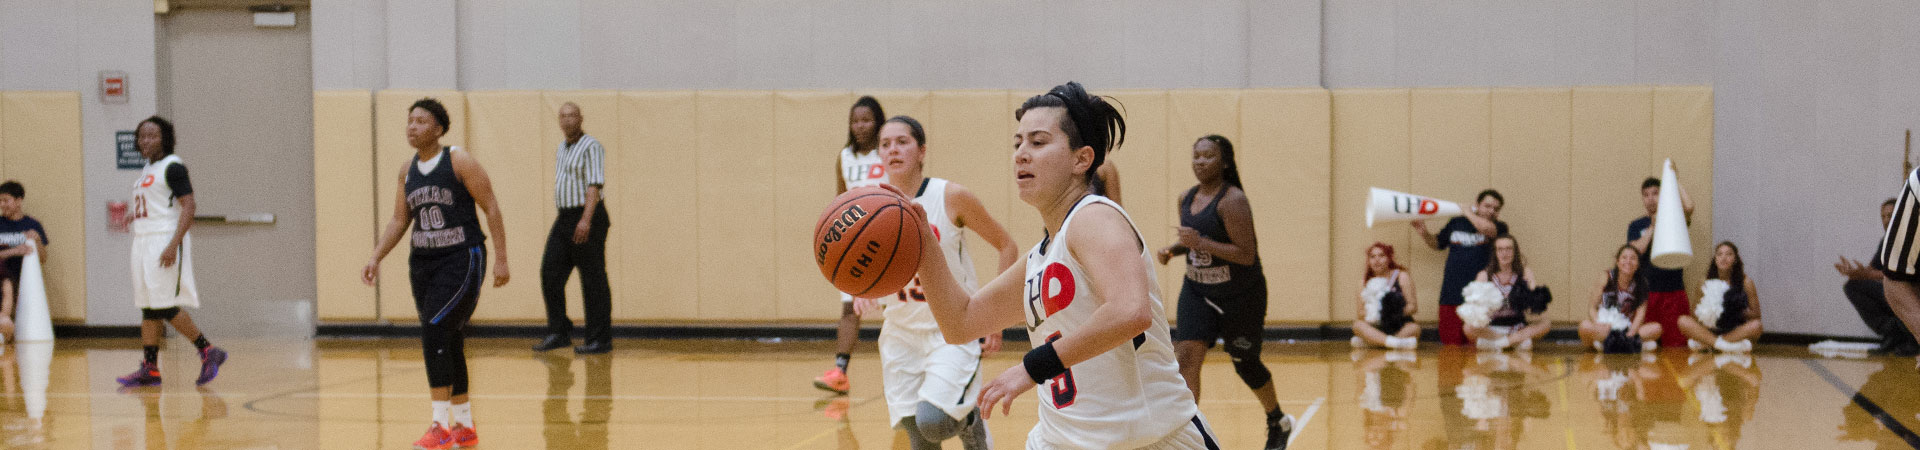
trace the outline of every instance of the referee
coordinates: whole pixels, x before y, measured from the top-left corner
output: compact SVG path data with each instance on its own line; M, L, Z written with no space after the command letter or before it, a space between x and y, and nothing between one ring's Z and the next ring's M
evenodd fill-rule
M1885 276L1883 288L1886 299L1893 312L1902 320L1910 331L1920 336L1920 289L1916 289L1916 284L1920 282L1920 246L1920 169L1909 173L1894 205L1895 210L1884 234L1878 254L1875 259L1875 266L1880 268Z
M610 221L602 201L601 190L604 184L603 148L595 139L582 131L582 113L576 104L568 101L559 108L558 121L566 140L557 147L555 166L555 202L559 212L549 233L541 267L541 280L549 331L548 335L532 348L537 352L569 346L573 323L566 315L565 286L572 271L577 267L580 273L584 300L585 329L584 344L574 349L577 354L599 354L611 351L610 320L610 289L605 264L605 246Z

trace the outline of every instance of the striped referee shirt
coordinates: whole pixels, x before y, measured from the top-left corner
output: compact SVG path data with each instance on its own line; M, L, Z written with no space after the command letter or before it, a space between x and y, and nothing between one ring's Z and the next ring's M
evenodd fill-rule
M570 145L564 142L560 143L556 152L555 195L555 205L562 209L586 206L588 186L599 187L604 185L603 160L603 148L592 136L583 134L577 141Z
M1920 190L1920 169L1909 173L1895 204L1896 210L1884 234L1876 261L1882 270L1890 274L1898 274L1911 277L1916 274L1916 269L1920 267L1920 245L1916 245L1916 237L1920 237L1920 195L1915 191Z

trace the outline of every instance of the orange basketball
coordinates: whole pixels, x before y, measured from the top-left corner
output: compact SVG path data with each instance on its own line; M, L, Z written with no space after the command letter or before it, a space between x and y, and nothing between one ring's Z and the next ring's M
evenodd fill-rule
M925 219L912 210L910 200L893 191L877 186L849 189L833 200L816 224L813 253L822 274L839 290L855 297L872 298L893 294L901 290L914 278L920 263L922 239L920 234L925 227Z

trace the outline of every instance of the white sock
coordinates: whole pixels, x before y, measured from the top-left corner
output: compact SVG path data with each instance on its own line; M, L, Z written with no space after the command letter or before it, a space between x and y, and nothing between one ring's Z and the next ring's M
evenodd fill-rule
M432 401L433 422L445 426L450 426L449 415L450 405L450 401Z
M1350 345L1357 348L1364 347L1366 344L1362 338L1358 336L1355 336L1350 339Z
M1528 351L1532 350L1533 344L1533 340L1523 340L1516 346L1517 350Z
M1750 340L1742 340L1734 342L1727 341L1723 338L1717 338L1714 347L1722 352L1739 353L1747 352L1751 350L1752 344Z
M1403 350L1407 349L1411 349L1415 347L1416 343L1413 338L1397 337L1388 337L1386 340L1386 346L1393 349L1399 349Z
M451 420L456 424L468 428L474 428L470 402L466 403L451 405Z
M1656 350L1658 347L1658 343L1654 341L1642 341L1642 352L1650 352Z

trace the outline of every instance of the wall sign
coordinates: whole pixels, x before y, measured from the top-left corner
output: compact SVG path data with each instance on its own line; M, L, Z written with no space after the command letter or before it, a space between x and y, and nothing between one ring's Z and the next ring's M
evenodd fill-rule
M100 101L105 104L124 104L128 102L126 87L127 83L127 75L124 71L108 70L99 71L99 91Z
M115 136L117 169L142 169L148 163L137 148L137 135L135 131L118 131Z

